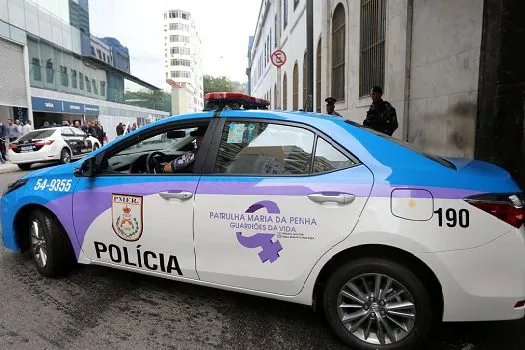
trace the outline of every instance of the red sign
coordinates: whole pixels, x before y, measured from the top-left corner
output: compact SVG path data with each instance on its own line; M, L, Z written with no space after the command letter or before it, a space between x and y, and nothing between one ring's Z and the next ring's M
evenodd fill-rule
M283 66L286 63L287 57L283 50L278 49L272 53L271 58L272 64L279 68L279 67Z

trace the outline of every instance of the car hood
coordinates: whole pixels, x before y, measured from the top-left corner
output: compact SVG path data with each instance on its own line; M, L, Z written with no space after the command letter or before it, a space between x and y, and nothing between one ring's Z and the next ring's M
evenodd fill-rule
M44 177L52 175L73 175L74 169L79 166L78 162L72 162L74 163L60 165L36 170L27 174L22 178Z

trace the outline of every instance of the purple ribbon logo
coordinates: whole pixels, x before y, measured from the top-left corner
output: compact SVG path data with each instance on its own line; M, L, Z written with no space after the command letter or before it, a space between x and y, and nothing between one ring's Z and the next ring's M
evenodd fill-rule
M279 252L283 249L278 239L273 243L272 238L276 235L269 233L258 233L252 236L248 237L243 236L241 232L236 232L237 239L241 245L247 248L255 248L259 247L263 249L258 254L263 263L267 261L271 263L275 262L280 257ZM247 209L245 213L254 213L259 210L265 208L268 214L280 214L280 210L276 203L269 201L261 201L254 204Z

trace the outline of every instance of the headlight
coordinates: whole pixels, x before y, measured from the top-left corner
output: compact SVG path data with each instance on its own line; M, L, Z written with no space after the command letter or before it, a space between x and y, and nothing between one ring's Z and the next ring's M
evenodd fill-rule
M4 191L3 195L5 195L25 185L28 181L28 179L19 179L14 182L8 185L7 189Z

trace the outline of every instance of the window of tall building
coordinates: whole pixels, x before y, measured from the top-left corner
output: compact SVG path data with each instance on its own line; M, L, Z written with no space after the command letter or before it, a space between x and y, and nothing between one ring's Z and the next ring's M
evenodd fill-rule
M68 82L67 67L64 66L60 66L61 78L61 82L62 86L66 87L70 84Z
M86 75L85 79L86 91L90 93L91 93L91 83L88 77Z
M76 89L77 87L77 71L72 69L71 72L71 82L72 88Z
M288 93L287 86L287 77L286 73L284 73L283 80L283 89L282 93L283 97L283 108L281 109L286 110L287 108L287 91Z
M171 66L185 66L189 67L191 66L191 62L190 60L178 59L172 59L170 63L171 63Z
M345 10L342 4L339 4L336 8L332 17L332 92L331 96L340 101L345 100L345 56L346 48L345 41L346 15Z
M286 29L288 22L288 1L290 0L283 0L283 29Z
M316 110L319 114L322 111L321 106L322 94L321 90L322 68L322 50L321 52L322 46L322 42L320 38L317 46L316 63Z
M101 60L102 60L102 56L101 51L100 49L95 50L97 51L97 57Z
M277 86L277 82L274 87L274 109L278 109L279 108L278 103L278 97Z
M54 75L53 64L51 59L49 59L46 63L46 79L47 83L53 83L54 81Z
M37 58L33 58L32 61L32 65L31 69L33 73L33 79L36 81L41 81L42 79L42 74L40 64L40 60Z
M91 54L92 56L96 56L95 50L93 46L91 46Z
M275 18L274 31L274 48L278 47L277 46L278 36L278 18L276 14Z
M170 42L179 42L188 43L190 42L190 38L189 36L177 35L170 35Z
M83 73L79 73L79 88L80 90L84 90L84 78Z
M101 81L100 84L100 95L104 97L106 96L106 83L103 81Z
M361 0L361 39L360 72L360 81L359 88L360 96L367 96L374 85L384 86L385 64L385 43L386 21L386 0Z
M98 95L98 87L95 79L92 79L93 90L94 94Z
M296 62L293 69L293 110L296 111L298 110L298 102L299 90L298 92L299 86L298 66L297 62Z
M303 107L307 108L306 107L306 103L308 94L308 59L306 51L304 55L303 66Z

